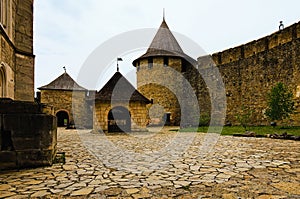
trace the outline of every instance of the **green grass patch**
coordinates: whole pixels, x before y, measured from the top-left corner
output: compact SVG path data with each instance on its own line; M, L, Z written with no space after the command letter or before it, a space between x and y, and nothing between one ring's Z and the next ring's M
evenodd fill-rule
M273 134L275 133L280 135L284 133L286 133L290 135L300 136L300 127L283 127L277 126L279 127L263 126L252 126L247 128L248 131L252 131L256 133L256 135L262 135ZM230 126L225 126L222 128L222 132L221 135L226 135L243 134L245 133L245 129L241 126L234 126L228 127ZM186 128L178 130L181 132L195 132L195 128ZM199 127L197 130L197 132L202 132L206 133L208 131L208 127ZM218 129L221 127L210 127L210 132L218 132Z

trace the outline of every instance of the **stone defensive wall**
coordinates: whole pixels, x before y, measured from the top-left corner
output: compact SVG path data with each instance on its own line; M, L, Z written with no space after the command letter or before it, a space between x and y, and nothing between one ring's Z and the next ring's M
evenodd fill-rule
M225 85L227 105L227 112L226 121L235 124L239 124L235 117L239 114L243 114L245 111L252 111L251 123L257 125L265 125L269 123L264 114L267 107L267 93L270 92L271 88L279 82L285 83L294 94L296 105L296 112L292 116L288 123L294 125L300 125L300 119L298 114L300 111L300 52L300 22L292 25L267 36L254 41L207 56L198 57L198 66L199 70L206 70L211 67L217 66L222 76ZM212 58L214 63L211 63L208 58ZM198 79L198 85L201 85L200 81Z

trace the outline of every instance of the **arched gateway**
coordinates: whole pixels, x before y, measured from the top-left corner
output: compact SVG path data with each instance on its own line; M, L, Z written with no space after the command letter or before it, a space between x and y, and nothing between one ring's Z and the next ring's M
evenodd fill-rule
M108 116L108 132L130 132L131 130L131 119L130 112L125 107L119 106L117 107L115 107L109 111Z
M60 127L64 127L68 126L69 122L69 116L67 112L65 111L59 111L56 113L57 121L57 126Z

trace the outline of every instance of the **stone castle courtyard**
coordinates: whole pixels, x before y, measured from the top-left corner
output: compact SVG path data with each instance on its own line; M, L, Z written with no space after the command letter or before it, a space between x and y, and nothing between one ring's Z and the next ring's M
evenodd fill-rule
M300 142L287 140L277 140L265 138L253 138L226 136L216 136L217 140L216 144L212 146L212 150L205 154L200 152L200 147L205 139L205 134L179 133L169 130L177 127L166 127L158 133L110 134L91 133L90 130L66 130L62 128L58 128L58 152L65 152L66 163L57 163L50 167L27 169L16 171L1 171L0 176L0 198L227 198L257 198L261 199L274 198L300 198ZM103 148L110 149L103 152ZM178 146L177 151L173 146Z

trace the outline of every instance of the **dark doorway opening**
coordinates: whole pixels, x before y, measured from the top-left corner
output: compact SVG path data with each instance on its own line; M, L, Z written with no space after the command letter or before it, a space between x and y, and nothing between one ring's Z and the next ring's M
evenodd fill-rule
M64 127L68 126L69 122L69 116L67 112L65 111L60 111L56 113L57 121L57 126L60 127Z
M108 132L130 132L131 130L131 119L129 111L126 108L122 107L118 106L120 107L116 107L110 110L108 114Z
M169 126L171 123L171 113L169 112L165 113L164 114L163 119L165 123L165 125Z

